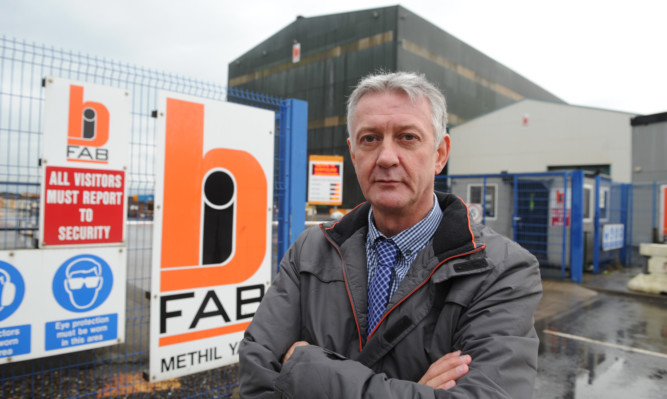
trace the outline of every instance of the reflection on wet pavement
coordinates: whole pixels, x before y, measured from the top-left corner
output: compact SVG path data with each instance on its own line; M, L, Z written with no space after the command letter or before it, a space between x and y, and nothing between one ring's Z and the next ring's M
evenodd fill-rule
M667 301L661 299L600 295L596 300L556 320L536 326L541 339L538 374L534 394L534 398L625 398L637 399L650 398L667 398Z

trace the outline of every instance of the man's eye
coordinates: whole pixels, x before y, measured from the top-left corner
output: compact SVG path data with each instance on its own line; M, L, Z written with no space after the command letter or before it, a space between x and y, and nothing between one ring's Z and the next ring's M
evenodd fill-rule
M404 134L403 137L404 140L412 141L417 139L417 136L412 134Z
M361 141L365 143L370 143L376 141L376 138L373 136L366 136L362 137Z

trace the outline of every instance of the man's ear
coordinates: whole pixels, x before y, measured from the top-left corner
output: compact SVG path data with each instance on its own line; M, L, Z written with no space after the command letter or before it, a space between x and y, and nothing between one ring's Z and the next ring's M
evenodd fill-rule
M449 134L445 134L441 142L436 149L436 154L435 169L434 171L436 175L440 173L443 169L447 162L450 153L450 149L451 143Z
M349 150L352 162L355 163L355 155L352 149L352 146L351 141L348 137L347 142L347 143Z

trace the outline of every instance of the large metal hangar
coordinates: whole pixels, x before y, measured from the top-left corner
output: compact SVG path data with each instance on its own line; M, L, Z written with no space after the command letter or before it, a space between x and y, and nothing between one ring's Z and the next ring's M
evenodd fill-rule
M353 207L363 200L347 150L346 113L345 103L348 95L361 77L380 69L388 71L403 70L424 73L431 81L436 82L447 97L450 125L456 125L472 118L526 98L565 103L559 98L419 16L400 6L387 7L306 18L299 18L228 65L228 87L240 88L286 98L297 98L309 102L308 154L344 155L344 190L343 207Z

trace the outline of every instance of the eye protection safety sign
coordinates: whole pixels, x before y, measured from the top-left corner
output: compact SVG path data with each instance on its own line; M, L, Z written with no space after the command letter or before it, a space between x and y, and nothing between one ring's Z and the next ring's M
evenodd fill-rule
M12 362L78 351L116 344L124 341L125 325L125 292L126 254L124 248L114 247L82 249L67 248L30 250L0 251L0 363Z

